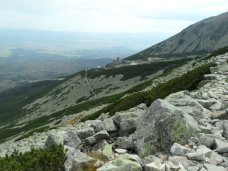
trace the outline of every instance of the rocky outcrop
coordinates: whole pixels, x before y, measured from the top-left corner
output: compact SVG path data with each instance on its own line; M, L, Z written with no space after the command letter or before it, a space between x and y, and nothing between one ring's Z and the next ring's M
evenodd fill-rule
M170 151L170 148L174 142L178 142L183 144L186 143L189 138L195 134L200 131L200 130L196 121L193 117L184 112L180 110L176 107L164 100L159 99L152 103L148 110L141 116L138 122L136 131L133 136L137 147L137 151L141 156L145 156L154 152L159 151L166 151L166 152Z

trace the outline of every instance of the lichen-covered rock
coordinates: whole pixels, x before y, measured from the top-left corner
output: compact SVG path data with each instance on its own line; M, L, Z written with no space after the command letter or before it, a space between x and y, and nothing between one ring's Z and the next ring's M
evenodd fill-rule
M101 167L96 170L99 171L142 171L142 169L141 165L137 162L133 160L131 159L133 158L129 158L126 156L120 156L120 157L112 161L110 161L105 164Z
M87 127L89 128L85 128L77 130L76 132L78 136L81 140L85 139L93 135L94 133L95 135L94 129L91 127Z
M102 140L110 138L109 137L109 135L107 131L105 130L98 132L94 135L85 139L84 142L86 145L93 145L101 141Z
M130 111L126 112L120 112L116 113L116 114L113 118L113 120L119 131L119 135L122 136L129 135L133 133L136 129L136 123L143 110L139 110L139 112L135 111L129 112Z
M200 145L196 152L188 153L187 155L188 159L193 160L202 161L206 161L206 158L210 158L209 157L211 153L211 150L205 146L201 145Z
M106 119L103 121L105 130L108 132L110 132L110 133L118 131L118 130L115 124L114 123L112 118L107 118L109 119Z
M130 137L118 137L114 143L113 144L114 147L117 148L122 148L132 150L135 148L133 143L132 140L132 136L128 136Z
M149 155L153 152L161 150L165 151L169 153L170 149L174 142L182 144L186 144L189 138L199 131L198 125L196 121L189 115L180 110L168 102L160 99L158 99L152 103L148 110L141 116L137 124L137 128L135 133L133 134L133 138L135 142L137 150L140 156L145 156Z
M49 134L47 139L45 143L45 146L48 146L56 144L58 145L59 144L67 145L68 146L76 149L80 147L82 144L81 140L80 139L75 132L71 131L62 131L64 130L60 131L61 130L54 132L52 132Z
M86 154L79 151L76 151L74 155L74 157L72 163L72 169L71 167L70 171L77 171L92 170L96 170L99 166L100 168L101 163L96 159L91 157Z
M189 153L193 152L191 149L184 147L177 143L174 143L173 146L172 146L170 151L172 155L182 156L186 156L187 153Z

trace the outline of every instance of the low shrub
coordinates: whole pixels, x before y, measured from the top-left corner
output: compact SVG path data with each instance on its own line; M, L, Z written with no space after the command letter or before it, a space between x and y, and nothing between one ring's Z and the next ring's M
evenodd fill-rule
M210 67L215 66L215 64L211 63L210 63L199 67L182 75L182 76L174 78L164 83L161 83L156 86L149 91L143 92L134 93L134 94L127 96L116 101L104 108L90 115L88 115L81 119L81 121L91 120L95 119L100 116L101 113L109 113L110 116L114 115L116 112L120 111L124 111L136 106L140 104L141 103L146 103L148 107L153 101L159 98L164 98L170 94L173 93L184 90L190 90L190 91L195 89L199 82L203 80L205 74L210 73Z
M51 146L46 149L33 149L29 152L27 152L23 154L18 152L19 151L14 151L12 155L4 157L0 157L0 171L64 171L65 154L63 145L54 145L52 146Z

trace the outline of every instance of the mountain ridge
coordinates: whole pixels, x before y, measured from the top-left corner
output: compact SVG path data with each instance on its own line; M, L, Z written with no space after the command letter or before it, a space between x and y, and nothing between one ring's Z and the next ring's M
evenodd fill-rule
M165 40L146 49L140 52L126 58L126 59L131 60L143 59L157 57L183 57L192 55L207 54L207 53L217 49L228 45L228 11L217 16L211 17L198 22L189 26L177 34Z

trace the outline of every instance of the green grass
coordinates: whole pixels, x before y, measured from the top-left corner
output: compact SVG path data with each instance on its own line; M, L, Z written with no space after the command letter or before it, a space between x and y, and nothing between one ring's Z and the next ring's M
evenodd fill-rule
M64 150L63 145L54 145L52 146L51 146L46 149L33 149L29 152L27 152L23 154L16 151L10 156L9 156L3 157L5 158L0 157L0 171L58 171L64 171L64 163L66 159L65 153Z
M20 117L24 113L21 109L23 106L46 94L49 91L61 83L61 81L41 81L41 82L25 84L25 85L8 90L5 91L0 93L0 118L1 122L0 125L10 122L10 123L14 120Z
M8 138L12 136L16 135L22 132L29 132L24 136L32 135L32 133L36 132L36 129L45 125L46 125L55 119L59 119L65 115L69 115L93 108L105 104L109 104L119 100L125 95L141 91L151 84L155 78L153 78L137 85L127 90L127 91L112 95L93 100L83 102L81 101L85 99L79 99L81 103L76 105L54 113L50 115L46 116L46 115L28 122L25 126L18 128L11 128L14 126L13 123L6 128L0 129L0 142L4 142ZM45 84L39 83L42 84L36 88L38 89L31 89L32 91L27 91L19 89L21 93L17 94L16 91L12 93L13 97L10 96L8 100L1 104L0 105L0 109L6 109L2 110L1 117L8 122L10 118L19 118L22 112L20 109L22 106L35 99L42 96L46 93L52 88L56 86L55 84L49 86L43 86L43 90L41 87ZM169 66L165 68L164 72L162 76L169 74L173 69L182 65L186 63L190 59L181 59L183 60L170 61ZM5 112L9 117L3 118ZM18 113L15 117L14 115L17 111ZM12 105L15 106L11 109L10 109ZM0 103L1 101L1 95L0 97Z

